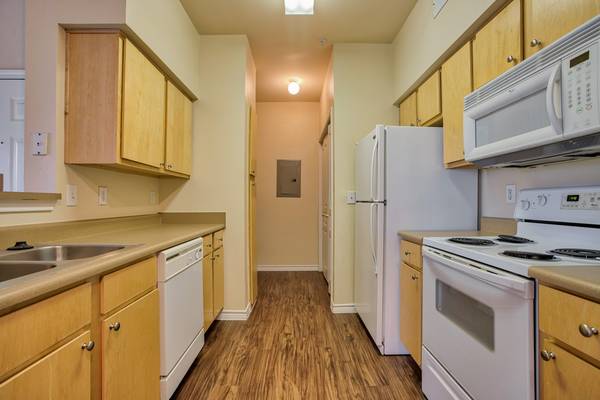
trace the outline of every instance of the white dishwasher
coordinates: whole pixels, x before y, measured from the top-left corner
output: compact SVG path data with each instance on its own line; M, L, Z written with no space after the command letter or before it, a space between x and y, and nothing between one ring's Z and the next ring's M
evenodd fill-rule
M158 284L160 300L160 373L161 399L166 400L170 398L204 345L203 314L203 280L202 273L203 243L202 238L198 238L166 250L160 253L158 259Z

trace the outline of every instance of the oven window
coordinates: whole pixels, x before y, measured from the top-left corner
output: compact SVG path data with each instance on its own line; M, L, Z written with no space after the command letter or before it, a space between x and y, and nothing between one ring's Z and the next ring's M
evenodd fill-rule
M493 309L486 305L448 285L440 280L436 280L436 309L453 322L463 330L490 350L494 351L494 313Z
M531 131L547 127L551 125L546 110L546 90L545 88L537 92L493 112L487 115L476 119L475 124L475 145L478 147L497 142Z

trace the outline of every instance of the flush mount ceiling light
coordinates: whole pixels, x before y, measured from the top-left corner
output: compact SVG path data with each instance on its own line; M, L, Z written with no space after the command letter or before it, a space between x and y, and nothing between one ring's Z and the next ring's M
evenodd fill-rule
M300 84L298 80L293 79L292 81L291 79L288 85L288 92L292 95L298 95L300 91Z
M285 15L314 15L314 0L284 0L285 10Z

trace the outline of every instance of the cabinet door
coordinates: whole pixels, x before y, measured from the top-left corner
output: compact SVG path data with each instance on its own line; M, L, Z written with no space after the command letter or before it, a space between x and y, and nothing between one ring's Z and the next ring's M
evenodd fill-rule
M204 320L204 327L205 331L209 328L214 319L213 308L213 262L212 257L213 256L209 255L204 257L202 261L203 273L203 298Z
M417 126L417 99L416 92L414 92L403 101L400 105L400 126Z
M524 40L525 56L529 57L544 47L548 45L590 19L600 14L600 0L524 0Z
M471 43L467 42L464 46L448 59L441 67L442 81L442 97L444 148L444 162L446 165L464 160L463 116L464 106L464 97L472 91L472 74Z
M214 317L216 318L223 308L224 304L224 247L222 247L214 252L213 271L213 296L214 300L213 309Z
M422 294L421 273L402 262L400 272L400 336L402 341L409 351L414 360L420 365L421 363L421 330L422 316L421 318Z
M440 71L438 70L433 73L427 80L420 85L417 91L417 121L420 126L427 126L441 115L441 92Z
M131 398L148 399L159 399L160 395L159 382L160 376L159 365L159 298L157 289L153 291L102 321L102 339L103 343L102 370L102 398L106 400Z
M91 379L90 375L91 359L91 352L81 348L82 344L90 342L90 331L86 332L56 350L0 385L0 399L27 399L72 400L91 399Z
M165 168L169 170L189 175L191 174L192 162L192 102L178 89L171 82L167 82L167 106L165 164Z
M128 160L154 167L160 168L164 161L165 137L165 115L166 81L163 75L130 41L126 40L125 45L123 82L122 120L123 128L121 134L121 157Z
M589 399L598 398L598 393L600 393L600 369L590 364L567 351L545 338L541 349L554 357L546 361L540 359L541 373L540 383L542 400L585 399Z
M477 33L473 42L473 71L474 87L477 88L492 80L521 61L522 48L521 19L521 0L513 0L502 10Z

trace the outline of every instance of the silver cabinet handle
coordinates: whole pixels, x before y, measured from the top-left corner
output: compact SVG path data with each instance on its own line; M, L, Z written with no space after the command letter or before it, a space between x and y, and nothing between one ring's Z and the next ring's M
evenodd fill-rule
M86 343L84 343L81 345L81 349L83 350L91 351L93 350L95 346L95 342L94 341L90 341Z
M544 361L548 361L552 360L556 358L556 355L552 352L546 351L548 350L543 350L541 353L541 357Z
M409 251L405 251L404 254L406 256L410 255L412 253Z
M583 323L579 325L579 331L582 336L587 337L591 337L594 335L598 335L599 332L597 328L593 327L590 326L584 323Z
M412 277L411 275L411 278L414 282L414 280L418 280L418 277L413 275Z
M512 63L516 61L515 57L514 57L511 55L509 55L506 59L507 63Z
M114 323L109 325L109 330L119 331L121 327L121 326L120 322L116 322Z
M534 38L530 42L530 47L536 47L541 45L543 43L539 40Z

